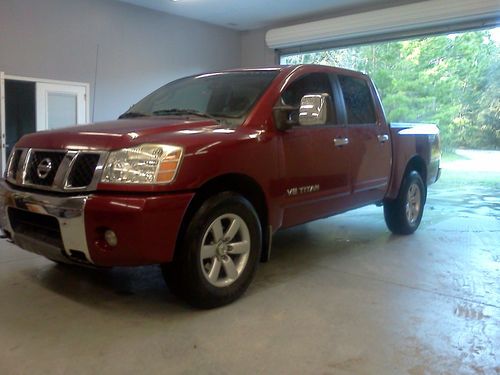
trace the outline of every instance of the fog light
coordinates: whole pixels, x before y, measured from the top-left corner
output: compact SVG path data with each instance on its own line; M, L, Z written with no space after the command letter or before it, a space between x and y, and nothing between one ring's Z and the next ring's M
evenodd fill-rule
M118 241L117 237L114 231L110 230L106 230L104 234L104 238L106 242L109 246L114 247L117 245Z

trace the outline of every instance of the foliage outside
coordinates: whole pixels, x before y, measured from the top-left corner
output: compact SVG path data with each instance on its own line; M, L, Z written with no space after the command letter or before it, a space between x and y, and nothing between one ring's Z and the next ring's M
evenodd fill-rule
M434 36L402 41L397 41L285 56L281 60L281 64L320 64L337 66L362 71L370 75L376 85L381 96L388 119L394 122L424 122L437 124L441 131L443 146L448 149L460 147L479 149L500 149L500 44L493 39L491 29L446 35Z

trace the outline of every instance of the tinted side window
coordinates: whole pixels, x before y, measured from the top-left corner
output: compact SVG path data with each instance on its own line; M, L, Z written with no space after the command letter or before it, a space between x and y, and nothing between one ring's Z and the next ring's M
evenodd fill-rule
M289 85L282 94L281 98L282 104L292 106L297 108L297 113L291 114L298 116L298 111L302 97L309 94L318 94L327 93L332 100L328 113L328 123L337 123L336 117L333 105L333 96L332 89L328 75L323 73L310 73L296 80Z
M340 83L344 98L347 113L348 123L351 124L364 124L375 123L376 120L371 93L366 81L361 79L347 76L338 76Z

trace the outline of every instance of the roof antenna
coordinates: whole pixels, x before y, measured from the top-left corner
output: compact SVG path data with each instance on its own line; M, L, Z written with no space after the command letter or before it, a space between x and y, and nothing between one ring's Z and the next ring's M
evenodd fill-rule
M98 66L99 52L100 46L101 45L97 44L96 57L95 69L94 80L93 89L92 108L92 121L90 122L94 122L95 110L96 93L96 89L98 70Z

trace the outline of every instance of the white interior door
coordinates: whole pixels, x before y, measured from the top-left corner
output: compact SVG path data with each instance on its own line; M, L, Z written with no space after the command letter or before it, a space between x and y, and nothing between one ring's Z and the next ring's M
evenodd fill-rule
M43 83L37 82L36 87L36 116L37 120L36 127L37 131L51 129L56 129L73 125L87 123L86 90L86 86L60 84L52 83Z

